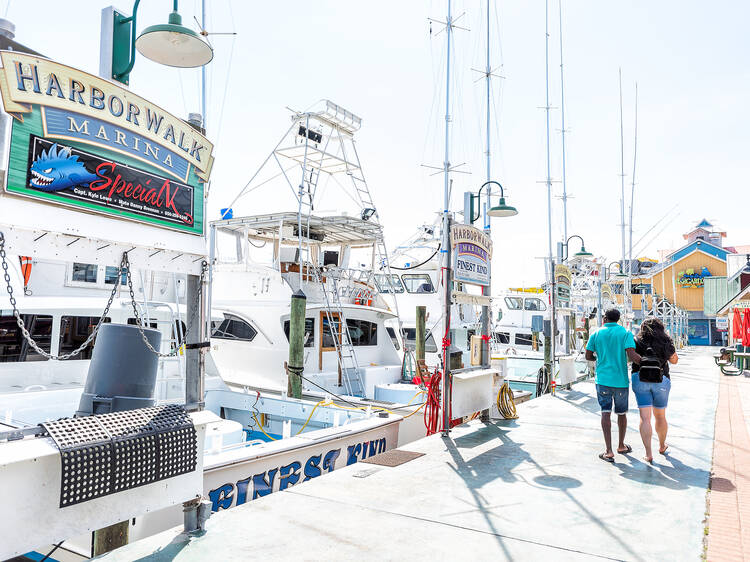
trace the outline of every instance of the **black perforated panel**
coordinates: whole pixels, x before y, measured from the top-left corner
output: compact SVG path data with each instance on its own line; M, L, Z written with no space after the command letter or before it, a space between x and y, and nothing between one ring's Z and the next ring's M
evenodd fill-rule
M60 508L193 471L197 464L197 434L190 418L182 407L175 404L78 418L68 418L41 424L56 443L61 453L62 467Z

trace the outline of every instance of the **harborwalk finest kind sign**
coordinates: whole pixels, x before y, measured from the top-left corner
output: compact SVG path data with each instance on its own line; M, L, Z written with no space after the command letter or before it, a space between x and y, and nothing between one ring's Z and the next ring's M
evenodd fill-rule
M14 52L0 51L0 94L5 112L12 116L6 192L33 198L57 205L63 205L199 235L204 231L203 203L204 187L211 171L213 146L204 136L185 122L126 89L101 78L40 57Z
M486 233L472 226L461 224L453 224L451 228L450 236L453 253L453 267L454 277L456 281L485 286L489 285L490 279L490 262L492 255L492 240Z

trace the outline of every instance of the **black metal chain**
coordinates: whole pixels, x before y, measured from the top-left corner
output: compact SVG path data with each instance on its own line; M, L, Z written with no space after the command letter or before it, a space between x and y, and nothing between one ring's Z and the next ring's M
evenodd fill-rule
M5 240L4 234L0 231L0 257L6 288L12 308L12 314L16 318L16 322L24 338L35 351L44 357L53 360L66 360L79 354L90 345L95 338L101 326L104 322L109 312L119 285L115 283L108 299L107 304L98 321L94 328L83 343L77 348L71 352L60 355L54 355L43 350L31 336L25 324L17 307L17 303L13 293L13 288L11 282L4 244ZM118 272L117 280L119 280L122 273L123 268L127 262L126 255L124 253ZM127 273L129 277L129 269Z
M195 323L188 325L182 336L182 340L178 342L174 349L168 353L161 352L153 347L149 341L144 331L143 321L139 312L132 283L131 272L127 252L123 254L123 260L122 264L126 267L126 280L130 295L133 312L141 337L144 343L149 350L160 357L175 357L186 343L188 334ZM208 267L207 261L203 261L200 276L199 287L202 287ZM200 304L201 290L198 290L192 308L187 308L185 312L198 308ZM176 326L172 327L176 332Z

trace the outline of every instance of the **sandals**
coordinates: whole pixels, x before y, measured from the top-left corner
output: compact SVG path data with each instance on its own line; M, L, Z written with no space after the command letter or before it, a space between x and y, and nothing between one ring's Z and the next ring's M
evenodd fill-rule
M626 445L626 449L623 451L616 451L620 454L624 454L623 455L632 453L633 450L631 446L630 445Z
M615 461L614 456L610 457L606 456L606 453L601 453L598 455L600 459L605 461L607 462L614 463Z
M659 450L659 453L662 455L666 456L669 448L668 444L664 449L663 451L661 450Z

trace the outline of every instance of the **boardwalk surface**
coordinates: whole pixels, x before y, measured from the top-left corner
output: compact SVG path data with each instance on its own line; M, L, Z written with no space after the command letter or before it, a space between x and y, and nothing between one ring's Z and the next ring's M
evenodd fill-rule
M680 364L673 369L673 388L668 413L670 450L667 456L656 455L653 466L643 462L634 398L631 394L628 441L634 448L632 455L618 455L614 465L596 458L603 449L595 387L591 382L577 383L572 390L533 400L519 407L520 420L484 424L478 421L453 429L449 440L436 435L403 447L426 455L393 468L361 463L211 517L206 534L188 538L173 530L109 554L105 560L235 560L245 559L312 560L452 560L481 559L510 560L699 560L705 553L707 495L714 444L714 425L721 378L708 349L681 352ZM737 439L745 439L742 455L738 455L731 440L716 445L723 472L716 472L712 497L722 493L722 522L749 544L750 538L738 515L749 501L747 479L738 482L739 463L747 463L748 444L742 411L750 403L732 398L733 390L721 387L721 410L729 409L727 424L743 423L745 432L737 431ZM718 559L735 543L710 543ZM724 431L721 415L716 430ZM746 384L744 378L731 384Z
M719 393L719 406L717 410L714 458L709 499L709 529L707 557L709 561L750 561L750 378L739 377L721 377Z

